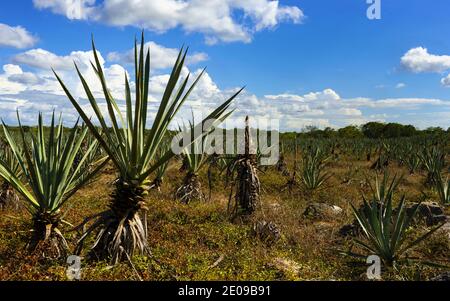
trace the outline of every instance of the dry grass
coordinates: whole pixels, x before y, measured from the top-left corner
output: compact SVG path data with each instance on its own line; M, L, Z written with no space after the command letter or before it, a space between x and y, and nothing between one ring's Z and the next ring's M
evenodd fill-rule
M182 181L184 175L178 171L178 162L171 164L160 192L152 191L148 197L149 205L149 240L153 258L137 257L132 261L139 275L126 262L110 268L106 262L82 262L82 280L135 280L139 277L145 280L340 280L364 280L365 264L337 254L336 250L349 248L351 240L340 237L337 232L341 226L353 220L349 204L359 204L361 192L368 192L366 177L373 178L374 173L368 170L370 163L364 161L350 162L333 162L327 170L333 174L322 189L314 193L308 193L298 186L291 193L287 190L280 192L288 180L272 167L260 174L262 189L262 206L253 219L271 221L281 227L282 237L274 246L267 246L255 239L252 233L252 223L231 223L227 215L228 189L224 187L222 178L215 178L211 202L196 202L186 205L173 200L174 191ZM67 263L61 262L38 260L36 256L29 255L23 250L29 227L29 215L23 210L8 209L0 213L0 280L65 280ZM81 222L86 216L97 213L106 208L115 174L110 167L102 173L96 181L77 193L65 209L65 220L75 225ZM429 260L449 260L450 242L442 235L437 234L414 251L414 255ZM400 186L400 192L405 193L409 201L416 201L423 198L422 189L423 174L408 175L406 169L390 166L391 173L404 173L405 177ZM310 202L323 202L341 207L344 213L335 218L313 220L303 217L302 213ZM385 274L385 279L428 279L441 271L435 268L411 265L401 267L400 273ZM64 232L72 248L79 233L69 232ZM208 185L205 167L199 175L206 193ZM342 183L351 168L356 170L348 183ZM419 228L411 230L412 237L424 229ZM437 200L437 196L427 191L430 200ZM288 166L292 168L292 158L288 158Z

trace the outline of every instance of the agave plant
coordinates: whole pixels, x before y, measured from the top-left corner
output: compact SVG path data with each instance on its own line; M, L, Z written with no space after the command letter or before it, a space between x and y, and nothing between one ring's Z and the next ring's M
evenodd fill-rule
M93 254L102 258L109 257L114 265L120 260L131 258L134 254L150 254L147 239L147 209L145 197L152 184L148 177L175 155L170 149L157 159L158 150L165 136L169 125L202 76L203 71L188 88L190 74L180 81L180 77L187 54L187 49L181 49L172 70L151 128L146 132L150 74L150 51L144 56L144 36L142 32L140 51L136 40L134 53L135 61L135 100L133 105L129 80L125 74L125 90L126 112L122 113L116 101L109 91L106 79L93 40L92 45L95 62L91 65L99 78L106 102L109 119L112 125L112 131L108 126L95 98L88 84L76 65L77 72L91 106L104 133L103 137L90 119L87 112L81 107L69 91L61 78L55 73L58 80L69 99L111 160L118 171L118 176L108 209L86 220L96 219L81 237L77 251L81 251L83 241L92 233L98 233L92 248ZM232 101L241 91L241 89L211 113L198 125L201 130L194 136L194 140L204 135L208 129L203 129L207 119L217 121L228 115L227 111Z
M106 158L91 172L82 167L84 162L95 148L97 141L89 145L77 168L73 170L72 165L88 130L86 127L79 127L77 122L67 135L65 134L61 119L57 125L53 113L47 141L45 137L42 114L39 114L37 136L31 134L31 146L28 145L27 139L18 114L17 114L21 136L21 145L13 138L7 126L3 123L4 133L23 174L24 181L20 179L19 173L12 169L8 163L0 158L0 175L24 198L25 206L32 215L33 225L33 233L28 244L29 251L35 250L38 246L42 245L44 254L57 257L62 256L67 250L67 243L59 228L62 221L61 216L61 207L69 200L71 196L96 174L106 163Z
M328 173L324 172L325 165L328 159L318 147L314 149L307 151L302 161L302 167L301 178L303 183L307 190L311 191L317 189L324 184L325 181L332 176Z
M363 206L358 210L352 204L351 206L355 217L361 227L366 239L365 241L355 239L356 243L371 254L378 255L387 267L394 267L396 263L407 251L416 246L427 238L443 225L438 226L410 243L406 244L407 238L406 231L410 226L421 203L414 205L410 211L406 209L405 202L405 196L402 196L398 205L394 210L393 205L394 193L400 181L395 175L389 184L387 171L385 173L382 182L379 182L377 177L375 186L372 186L372 195L369 200L363 195Z
M206 163L207 155L204 151L205 146L207 142L208 136L207 134L200 139L195 140L189 147L184 149L183 165L185 165L184 170L187 172L182 184L175 192L175 198L181 202L187 204L194 200L204 201L205 197L202 191L201 183L199 180L198 173L201 167ZM190 133L194 134L195 127L194 120L189 122ZM183 131L181 128L179 132Z
M414 174L415 173L417 169L419 169L421 161L419 156L414 152L411 150L405 157L404 162L407 166L410 174Z
M438 179L437 184L437 189L439 196L441 202L445 205L449 205L450 203L450 180L448 177L444 180L442 176L441 175Z
M21 167L12 150L10 146L5 142L0 151L0 159L4 164L8 166L9 170L19 179L21 179L23 173ZM12 205L17 209L19 205L19 197L13 187L9 182L5 180L2 184L0 188L0 210L10 205Z
M423 166L427 172L427 176L425 181L425 185L429 187L435 187L439 180L441 172L445 165L445 155L439 148L435 146L430 148L425 147L419 155Z

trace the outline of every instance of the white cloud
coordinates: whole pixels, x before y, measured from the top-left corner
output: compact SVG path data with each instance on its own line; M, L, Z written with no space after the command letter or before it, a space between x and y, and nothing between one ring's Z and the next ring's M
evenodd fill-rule
M156 1L146 0L106 0L102 2L93 0L33 0L35 7L42 9L50 9L53 13L65 15L68 19L79 19L92 20L115 26L132 26L149 29L158 32L163 32L180 26L186 33L197 32L205 34L205 41L209 44L220 42L250 42L254 33L266 29L272 29L282 22L301 23L304 18L302 10L295 6L286 6L280 5L279 1L267 0L187 0L183 1L177 0L160 0ZM236 15L240 15L239 19Z
M401 89L406 87L406 84L404 83L398 83L396 86L397 89Z
M300 101L300 102L304 101L304 98L301 96L293 94L281 94L277 95L265 95L265 98L272 100L276 100L293 101Z
M362 116L362 112L360 110L353 108L341 108L336 111L337 114L340 114L346 116Z
M66 56L60 56L46 50L38 48L39 49L32 49L22 53L18 54L13 57L13 63L21 64L40 69L47 69L53 68L59 70L72 70L74 67L74 62L75 62L82 67L86 67L90 66L89 58L93 60L93 51L75 51ZM102 65L104 62L103 58L100 57Z
M441 84L445 87L450 87L450 74L445 77L441 79Z
M74 51L67 55L60 56L43 49L34 49L18 54L12 58L13 64L4 65L4 73L0 75L0 94L15 94L27 91L33 91L58 95L64 95L62 90L59 84L56 80L51 69L52 68L59 74L76 97L85 97L84 91L74 67L74 61L83 75L92 88L94 95L102 95L102 91L101 86L95 73L90 64L94 59L93 51ZM99 51L98 53L100 64L103 66L105 75L108 80L108 86L113 96L123 97L125 69L121 66L116 64L105 66L105 61ZM23 72L21 66L26 67L31 70L28 72Z
M42 78L41 80L36 74L29 72L23 72L19 74L14 74L9 76L8 79L9 80L13 82L15 82L27 85L32 85L37 84L42 82Z
M433 72L440 73L450 69L450 55L438 55L430 54L426 48L421 47L417 47L409 50L401 59L401 65L408 70L416 73L429 72Z
M375 99L361 97L357 98L343 98L334 89L329 89L302 94L283 93L266 95L260 97L245 90L236 100L234 106L235 110L231 124L241 124L246 114L254 118L279 119L281 130L286 131L300 130L309 125L321 127L339 127L351 124L360 124L370 121L393 121L425 125L439 125L445 127L450 126L450 122L444 118L434 120L427 114L431 112L450 111L450 101L428 98L397 98ZM106 110L100 83L89 63L93 58L93 51L74 51L66 55L58 55L44 49L33 49L17 55L13 58L14 64L5 64L0 75L0 115L9 123L16 124L15 110L19 108L24 123L35 124L37 111L42 111L48 114L54 109L58 112L62 112L64 119L69 123L75 121L78 116L45 61L50 57L56 70L80 104L89 114L93 113L71 61L76 61L98 100L100 109ZM237 91L237 88L225 90L220 88L209 73L205 73L175 120L174 126L191 117L191 108L198 114L202 112L204 116ZM110 64L104 60L102 54L98 52L99 58L104 70L111 93L118 101L119 107L124 108L124 75L127 69L118 64ZM151 123L170 75L164 72L151 76L150 81L149 101L155 103L149 106L149 125ZM191 72L191 84L202 70L184 67L181 74L183 78ZM131 81L131 90L135 88ZM131 70L133 66L125 65ZM414 113L414 118L408 115Z
M34 6L39 9L50 9L53 13L65 15L68 18L72 20L77 19L86 19L94 13L95 8L93 6L97 0L33 0Z
M37 41L37 38L31 34L24 28L20 26L12 27L6 24L0 23L0 47L12 47L21 49L30 47L34 46Z
M365 102L367 103L360 105L362 106L374 108L392 108L411 109L415 109L421 106L427 105L428 106L450 106L450 102L439 99L423 98L386 98L388 99L373 100L369 100Z
M330 89L326 89L320 92L312 92L308 94L307 93L304 97L306 101L317 101L315 102L322 101L326 102L331 101L335 101L340 100L340 97L334 90Z
M21 91L25 90L25 88L23 84L9 80L9 77L16 75L20 75L22 73L22 69L18 66L16 65L8 64L3 66L3 73L0 73L0 94L15 94L20 92Z
M158 69L170 68L174 64L179 53L179 50L174 48L168 48L151 41L144 44L144 50L145 54L150 48L151 64L151 68ZM108 61L116 62L124 64L134 64L134 49L131 49L124 52L110 52L107 56ZM187 56L186 61L187 65L196 64L203 61L207 61L208 57L206 53L200 52L201 53L196 53ZM138 50L141 48L139 46Z

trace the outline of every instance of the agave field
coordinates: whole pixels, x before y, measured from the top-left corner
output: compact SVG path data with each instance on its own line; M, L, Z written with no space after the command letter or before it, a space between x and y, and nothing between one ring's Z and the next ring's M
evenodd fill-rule
M203 120L192 120L176 132L170 125L202 75L192 81L181 76L187 53L184 48L180 51L163 94L156 116L149 128L147 115L150 72L150 55L143 46L135 45L135 94L126 78L124 96L126 109L122 110L112 96L93 42L95 60L92 64L103 90L107 109L102 111L88 84L76 65L73 72L77 73L89 101L89 112L79 104L56 71L55 76L66 96L81 118L69 128L54 111L50 124L44 124L42 115L36 115L37 127L21 126L20 111L17 115L19 128L3 123L0 138L0 280L67 280L68 256L79 256L81 264L80 279L88 280L368 280L368 256L379 258L382 280L431 280L450 276L450 131L418 131L402 137L370 137L360 128L352 128L358 135L343 135L344 131L327 131L313 130L280 134L279 157L275 165L261 165L261 150L251 150L250 126L246 123L243 153L235 155L199 152L211 137L211 130L233 113L231 106L241 90L223 102ZM178 155L170 147L173 136L186 129L193 133L192 142ZM206 128L206 120L215 120Z

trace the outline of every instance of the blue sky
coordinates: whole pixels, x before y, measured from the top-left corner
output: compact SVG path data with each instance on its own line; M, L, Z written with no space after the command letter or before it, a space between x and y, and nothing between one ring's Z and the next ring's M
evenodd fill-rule
M307 125L340 127L349 124L360 124L372 120L410 123L422 128L429 126L450 127L450 33L449 2L445 0L413 0L403 1L381 0L381 20L369 20L365 14L369 4L364 0L301 0L295 1L245 0L206 1L189 0L130 1L118 0L21 0L17 1L1 1L0 10L0 117L14 124L14 110L19 109L31 124L37 111L49 112L54 108L64 113L70 121L76 115L54 83L48 71L51 65L64 76L75 92L79 83L68 65L72 61L89 62L90 34L94 34L97 46L109 69L118 99L123 94L121 68L133 73L125 58L141 28L145 28L146 38L159 53L162 60L170 60L154 67L155 82L154 101L158 100L158 86L163 85L165 76L169 71L171 53L182 45L189 45L193 56L187 70L195 74L202 66L207 66L207 79L194 96L190 106L207 110L241 86L246 85L246 91L237 103L236 119L249 113L258 118L278 118L282 130L298 130ZM80 92L79 98L82 103L85 99ZM87 63L84 72L90 73Z

